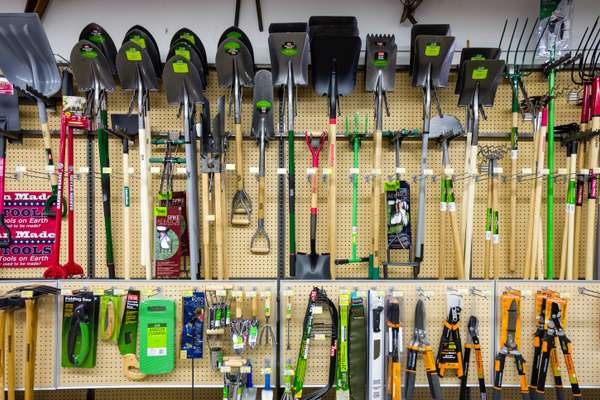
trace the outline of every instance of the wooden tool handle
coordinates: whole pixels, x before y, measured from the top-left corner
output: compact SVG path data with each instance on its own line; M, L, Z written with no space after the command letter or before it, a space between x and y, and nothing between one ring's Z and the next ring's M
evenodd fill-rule
M6 337L5 334L6 316L7 312L4 310L0 310L0 362L0 400L5 400L5 394L4 390L5 386L5 355L6 351L5 342Z
M594 193L594 199L588 196L587 207L586 229L585 266L585 280L594 280L594 265L595 235L600 233L595 231L596 225L595 225L597 193ZM590 171L591 170L598 167L600 144L600 138L596 135L589 141L588 150L588 159ZM592 132L596 132L600 130L600 115L595 114L592 119ZM590 175L590 179L598 179L595 175ZM592 184L597 185L597 182ZM600 103L600 98L598 100Z
M490 279L491 252L492 252L491 243L492 242L491 237L492 211L492 185L493 179L491 176L488 181L487 198L486 216L485 221L486 226L485 228L484 249L484 268L483 279Z
M518 172L517 167L517 158L513 157L511 161L511 181L510 220L509 258L509 272L514 273L516 270L516 244L517 230L516 226L518 209L517 206L517 176Z
M6 351L7 355L6 363L7 397L8 400L15 400L15 323L14 310L10 310L6 312L6 323L7 343L7 347Z
M153 276L152 251L153 245L153 236L151 231L152 223L152 208L150 200L151 180L149 160L151 156L150 143L150 131L149 118L146 118L146 129L139 129L138 133L139 145L140 190L139 195L140 200L141 234L141 263L145 268L147 280L151 280Z
M216 240L217 251L218 279L221 280L225 279L225 264L223 248L224 243L223 230L223 223L221 185L221 173L214 173L214 200L215 208L214 206Z
M445 173L442 173L441 180L441 193L439 213L440 228L439 229L439 245L438 268L438 279L445 279L446 257L446 213L447 209L446 192L446 187L445 182L446 177Z
M212 280L211 263L210 240L210 225L207 217L210 215L209 198L209 176L207 173L203 173L201 177L202 193L201 198L203 214L202 219L202 259L204 270L204 280Z
M328 141L329 147L328 162L328 166L330 170L330 174L328 178L328 201L329 205L328 210L328 233L330 260L330 265L331 279L335 280L337 276L336 265L335 265L337 245L337 241L336 234L337 234L336 223L337 214L336 213L337 202L336 189L336 128L335 119L329 124Z
M574 242L573 261L575 268L579 269L580 265L580 256L582 223L583 208L581 203L580 205L575 207L575 211L574 230L575 234L574 238ZM580 142L579 147L581 156L577 159L577 174L584 168L586 155L585 142ZM581 132L587 132L587 124L582 124ZM580 194L576 192L576 197ZM580 200L583 202L583 198Z
M269 317L271 316L271 292L269 291L267 291L264 296L264 306L263 310L264 312L264 316L268 318Z
M122 219L123 217L122 225L123 233L122 237L123 243L123 257L124 279L129 281L131 273L131 260L130 215L130 202L131 198L130 193L129 157L129 153L123 153L122 157L123 181L123 212Z
M254 296L251 301L251 306L252 318L255 319L257 318L258 314L258 299L259 295L258 291L255 291Z
M26 332L25 336L26 344L25 367L24 390L25 388L24 399L27 400L33 400L33 388L35 368L35 323L34 319L37 318L35 304L35 300L29 299L25 301L26 321L25 323L26 327Z
M373 257L373 265L375 268L379 268L381 261L380 252L381 218L381 197L383 194L383 189L381 171L382 145L382 130L376 130L373 137L374 143L373 179L372 194L372 239L372 244L371 253Z
M243 152L243 136L242 131L241 124L235 124L235 138L236 160L237 188L239 190L244 190L244 175Z
M229 279L230 275L227 257L227 242L224 242L227 217L227 211L225 195L225 189L222 183L219 187L219 192L216 193L220 195L221 205L220 222L217 223L217 228L222 239L221 241L222 245L220 250L223 267L223 273L224 279ZM221 179L220 175L219 173L219 179Z
M455 209L449 209L450 218L453 234L454 249L455 261L457 273L457 279L461 280L465 279L463 265L464 267L463 252L463 246L460 235L459 229L459 225L457 219L457 214Z
M492 274L491 278L496 280L499 276L499 271L498 271L500 264L499 255L499 243L500 239L499 236L500 232L499 227L500 226L498 200L498 189L499 191L498 179L499 179L498 175L493 172L492 189L492 236L491 240L492 244ZM495 233L498 232L497 237L496 237Z
M534 230L535 216L534 212L535 204L535 191L537 179L534 179L531 186L529 200L530 198L528 222L528 231L526 240L525 261L523 272L523 279L531 279L533 272L533 266L532 266L534 258L533 251L533 241L535 233ZM532 165L532 170L534 174L536 174L537 162L539 155L539 138L540 134L539 129L534 133L534 155Z
M243 301L242 294L240 294L240 297L236 296L234 299L234 303L236 311L235 312L235 316L236 320L240 320L242 318L243 312Z
M470 279L471 275L472 253L473 229L473 219L476 190L476 183L474 177L469 177L465 185L467 189L466 193L467 195L466 204L467 206L465 212L466 217L464 242L465 246L464 253L464 273L465 279ZM468 174L477 174L477 155L478 149L477 145L471 145L470 148L469 165Z

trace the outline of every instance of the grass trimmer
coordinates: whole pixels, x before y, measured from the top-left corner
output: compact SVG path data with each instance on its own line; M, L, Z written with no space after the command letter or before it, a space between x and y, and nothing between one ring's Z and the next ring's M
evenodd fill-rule
M269 25L269 45L272 68L273 84L277 86L285 86L287 101L288 184L288 209L290 268L290 276L295 276L296 238L295 229L296 225L295 212L295 180L294 121L296 114L296 86L306 86L308 82L308 25L304 23L279 23Z
M216 57L216 64L219 86L231 88L231 101L233 102L235 135L236 159L237 190L233 197L230 222L234 226L246 226L250 224L250 217L252 210L252 203L244 189L243 139L241 119L242 87L253 87L254 69L254 60L252 46L247 36L239 28L231 27L221 37Z
M415 261L420 264L416 268L416 276L419 272L420 266L424 259L425 209L427 178L425 174L428 167L427 158L431 119L432 93L437 98L436 88L447 86L448 76L454 51L454 37L442 35L432 35L426 34L427 30L423 30L418 24L412 27L414 42L411 50L412 70L412 85L422 88L424 97L423 104L423 125L421 155L421 173L419 179L419 192L417 230L415 249Z
M253 125L252 132L259 145L259 163L258 186L258 213L257 228L251 240L251 251L256 254L267 254L270 250L270 240L265 229L265 208L266 184L265 179L266 159L265 150L267 142L274 137L273 116L273 86L271 72L266 70L262 70L257 72L254 78L254 92L253 96L254 100Z
M314 137L308 132L306 132L306 142L311 153L312 165L310 180L311 185L310 210L310 254L298 253L296 256L295 277L298 279L331 279L330 258L331 254L318 254L316 248L317 225L318 209L318 183L319 175L318 171L319 163L319 155L328 136L323 132L320 137Z
M38 114L50 176L52 194L46 202L44 212L45 216L54 217L51 209L57 200L57 176L53 173L54 165L46 105L47 99L59 91L61 84L61 79L50 44L37 14L33 13L5 13L0 16L0 50L3 55L0 61L0 68L7 79L16 87L35 99L38 109Z
M156 69L156 59L158 55L158 50L155 45L153 38L145 35L143 31L137 31L132 28L126 36L124 41L117 54L116 65L122 88L132 92L131 108L137 103L139 156L140 169L139 174L140 178L139 195L140 201L141 247L141 264L145 269L145 279L152 279L153 275L152 250L153 235L152 230L152 218L150 161L151 151L150 145L151 139L151 133L149 113L149 90L158 90L158 78L160 74L160 69Z
M331 278L336 279L335 261L337 249L336 210L337 205L336 186L336 127L339 97L349 94L355 86L358 60L361 48L361 42L355 17L311 17L309 21L313 83L314 89L319 95L327 95L329 100L329 120L328 139L329 145L328 168L328 233L330 260L330 272Z
M386 93L395 89L395 73L397 54L397 48L394 35L367 35L366 42L366 76L365 81L366 91L375 92L375 130L373 134L374 147L372 198L371 206L372 210L372 218L371 263L369 267L369 278L374 279L379 278L379 273L382 263L380 251L380 243L382 222L381 207L381 199L384 193L382 181L382 138L384 105L387 116L389 112Z

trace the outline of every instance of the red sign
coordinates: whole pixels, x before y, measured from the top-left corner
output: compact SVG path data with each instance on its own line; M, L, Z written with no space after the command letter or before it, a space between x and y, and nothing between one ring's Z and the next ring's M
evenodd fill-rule
M50 196L51 192L4 192L4 221L10 230L12 242L8 248L0 248L0 268L47 268L51 258L54 241L55 219L44 216L44 208L47 200Z

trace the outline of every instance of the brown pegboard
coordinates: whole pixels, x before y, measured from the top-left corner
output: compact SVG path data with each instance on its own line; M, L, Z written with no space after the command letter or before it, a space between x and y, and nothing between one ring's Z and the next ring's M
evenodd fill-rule
M417 288L422 289L429 298L425 299L427 337L430 341L436 355L443 327L447 314L446 295L448 288L454 288L464 296L464 308L460 316L460 325L461 337L466 344L467 335L467 324L471 311L479 318L479 331L485 370L491 372L494 335L493 327L494 287L493 282L477 282L476 286L486 298L473 295L469 292L473 284L468 282L447 282L421 281L404 282L400 284L383 281L348 281L307 283L294 281L285 281L280 285L283 291L281 301L282 307L286 306L285 294L291 294L293 312L289 332L291 350L287 350L288 324L284 317L286 309L282 309L282 361L284 366L289 358L295 366L301 341L304 315L310 292L315 285L323 288L331 300L337 305L341 289L349 291L357 290L367 306L366 294L369 289L395 293L403 298L402 320L404 353L401 363L403 372L405 368L406 345L412 340L415 306L418 299ZM312 340L310 344L309 360L305 382L307 386L320 385L326 383L327 375L323 372L329 369L328 351L329 338L324 341ZM421 356L418 361L417 386L428 385ZM456 378L448 377L441 380L443 386L455 386L460 383ZM470 365L469 384L476 385L477 382L474 363ZM489 372L486 376L486 381L491 382Z
M187 282L157 281L135 281L127 283L116 281L71 281L60 284L63 289L79 289L85 286L93 290L115 288L127 290L131 286L142 291L142 301L147 297L143 292L148 289L161 288L163 297L176 300L176 312L175 349L176 355L175 368L171 373L162 375L150 375L141 381L129 381L123 374L121 358L116 343L98 340L96 366L92 369L70 368L60 368L60 363L57 364L59 372L57 388L122 387L165 386L178 387L191 385L192 373L192 360L179 360L179 350L182 322L182 304L181 299L185 292L196 288L201 291L211 289L232 288L228 290L256 291L259 293L269 291L273 294L271 298L273 311L275 310L276 284L272 281L260 281L252 282L232 281L222 282L216 281L192 286ZM204 358L194 361L195 386L222 386L222 373L210 369L208 344L205 339ZM257 371L262 368L266 357L274 360L274 344L258 346L253 349L246 349L242 356L251 359ZM229 333L226 329L226 340L221 341L225 355L233 355ZM253 378L256 385L264 385L264 377L255 371ZM264 324L264 319L261 300L258 311L259 327ZM250 301L246 299L244 317L250 319ZM271 324L275 327L275 315L271 316ZM62 310L62 299L58 307ZM60 334L59 327L56 334Z

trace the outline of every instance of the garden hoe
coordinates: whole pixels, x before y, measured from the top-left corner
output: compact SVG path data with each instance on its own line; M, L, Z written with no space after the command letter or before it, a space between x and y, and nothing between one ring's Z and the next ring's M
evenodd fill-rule
M244 189L243 136L241 122L241 110L243 87L252 87L254 75L254 58L251 43L245 34L237 28L229 28L220 39L216 57L216 64L219 86L231 88L231 101L233 102L235 135L236 159L237 190L233 197L230 222L234 226L246 226L250 224L250 217L252 210L252 203Z
M381 238L382 217L381 212L381 199L384 193L382 181L382 138L384 105L386 113L389 117L389 111L386 93L395 89L395 74L397 54L397 48L394 35L367 35L366 42L366 76L365 81L366 91L375 92L375 130L373 134L374 148L374 154L372 174L373 178L371 197L372 238L371 243L371 257L369 269L369 278L378 280L382 263L380 238Z
M106 259L109 279L115 279L115 268L113 256L110 198L110 175L107 171L109 167L108 158L109 153L106 108L106 92L115 90L115 84L112 74L113 68L112 63L96 45L86 39L82 39L73 47L70 57L70 61L74 76L80 90L87 94L87 106L91 113L91 119L97 133L100 153L102 196L106 241Z
M276 86L285 86L287 98L287 131L288 153L288 208L290 268L290 276L295 276L296 243L295 229L296 225L295 212L295 180L294 121L296 114L296 86L306 86L308 82L308 52L309 48L308 23L278 23L269 25L269 47L271 59L273 83Z
M156 69L156 57L160 65L160 60L157 49L152 38L145 34L143 30L131 28L117 54L116 65L121 85L124 90L133 92L130 106L133 110L133 104L137 103L140 182L139 190L140 206L141 242L141 265L145 268L145 279L152 279L153 275L152 252L153 237L152 226L152 216L151 191L152 185L150 171L150 161L151 151L150 147L151 135L149 108L149 90L159 90L158 79L160 75L160 69Z
M259 145L259 162L258 185L258 215L257 228L251 240L251 251L256 254L267 254L270 250L270 240L265 229L265 202L266 188L265 175L266 159L265 150L267 142L274 137L273 116L272 104L273 102L273 85L271 72L266 70L259 70L254 77L254 92L253 99L254 107L252 128L252 132Z
M197 204L199 204L198 193L198 160L195 128L194 123L195 105L204 102L204 97L202 91L205 87L204 74L205 65L194 63L192 56L188 59L183 55L176 54L168 59L164 68L162 78L169 104L178 104L183 112L183 125L185 146L186 186L187 207L186 228L189 240L190 268L190 275L192 280L198 279L198 273L200 262L200 254L198 245L199 239L199 221ZM199 57L196 62L201 62ZM190 48L188 51L193 52Z
M328 192L328 233L330 261L329 259L330 278L336 279L335 261L337 250L336 227L337 223L336 168L336 128L339 96L348 95L354 88L356 81L356 75L361 46L356 17L313 17L309 19L313 85L315 92L321 96L328 95L328 114L329 118L328 141L329 148L327 176Z
M9 82L36 100L38 111L38 116L41 128L51 185L52 193L46 202L44 212L45 216L55 217L50 209L57 202L57 177L54 173L54 164L51 146L51 138L48 124L47 107L48 98L58 92L61 86L61 77L48 39L37 14L33 13L5 13L0 16L0 53L4 56L0 57L0 69Z

